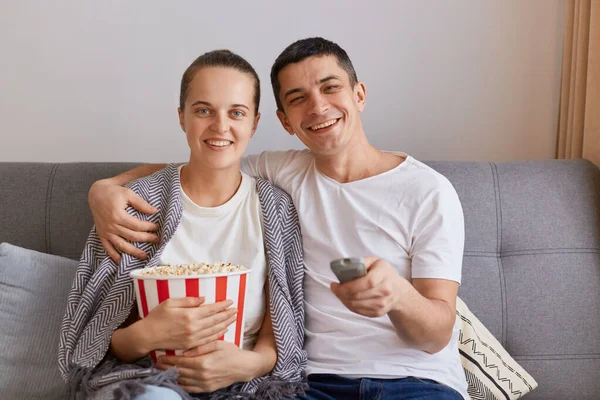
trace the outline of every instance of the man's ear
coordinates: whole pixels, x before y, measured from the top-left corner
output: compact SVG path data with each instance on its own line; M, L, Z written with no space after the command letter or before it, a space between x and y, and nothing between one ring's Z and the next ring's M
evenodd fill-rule
M251 137L253 137L256 131L261 115L262 114L258 113L257 114L254 120L254 123L251 135Z
M286 114L282 111L277 109L276 113L279 120L285 130L291 135L295 135L295 133L288 120Z
M180 126L183 132L184 131L185 133L184 124L184 114L183 110L179 107L178 108L178 114Z
M366 105L366 87L363 82L358 82L355 86L354 90L355 96L355 101L357 102L357 106L360 113L363 111Z

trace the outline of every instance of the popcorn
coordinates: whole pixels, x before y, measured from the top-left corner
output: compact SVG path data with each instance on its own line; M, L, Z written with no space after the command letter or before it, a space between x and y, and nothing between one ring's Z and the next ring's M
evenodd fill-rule
M243 266L221 262L212 264L204 263L196 264L159 265L159 266L135 269L129 273L133 281L139 316L145 319L153 309L166 300L187 297L204 297L204 304L211 304L228 299L234 301L233 305L238 311L235 322L230 326L226 333L217 339L232 343L243 349L245 314L245 306L249 276L252 270ZM151 357L156 363L159 356L166 355L182 355L185 349L157 349L150 352Z
M223 274L248 270L246 267L222 262L210 264L204 262L199 264L179 264L175 265L169 264L165 266L160 266L145 268L139 271L141 276L184 276L208 274Z

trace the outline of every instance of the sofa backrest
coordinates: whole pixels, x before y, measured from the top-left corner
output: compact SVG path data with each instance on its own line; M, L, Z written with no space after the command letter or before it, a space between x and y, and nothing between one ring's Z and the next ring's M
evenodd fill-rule
M584 160L498 163L434 162L427 163L448 178L456 188L464 209L466 234L462 284L459 294L469 307L522 366L537 380L539 386L527 399L600 399L600 380L596 376L600 366L600 171L592 164ZM113 175L137 165L129 163L0 163L0 241L52 254L78 259L93 222L87 204L87 190L95 180Z

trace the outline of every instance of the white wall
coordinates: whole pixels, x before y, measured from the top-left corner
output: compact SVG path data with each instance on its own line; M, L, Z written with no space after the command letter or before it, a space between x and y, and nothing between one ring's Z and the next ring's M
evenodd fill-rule
M274 114L275 109L268 74L275 57L290 43L301 38L319 35L338 42L351 56L360 79L367 83L368 103L362 119L372 143L381 148L406 151L423 160L501 160L553 158L554 154L559 98L564 9L562 0L344 1L252 1L244 0L212 1L51 1L41 0L19 1L0 0L0 161L178 161L188 159L187 144L179 128L176 111L180 76L189 63L202 52L227 47L245 57L254 65L262 79L262 121L248 151L255 152L266 149L302 148L300 142L283 131Z

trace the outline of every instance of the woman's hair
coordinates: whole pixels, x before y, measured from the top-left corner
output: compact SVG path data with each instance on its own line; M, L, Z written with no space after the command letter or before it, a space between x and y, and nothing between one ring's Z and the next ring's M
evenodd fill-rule
M199 69L206 67L218 67L231 68L251 76L254 81L254 90L255 116L258 112L260 99L260 80L254 68L242 57L228 50L216 50L206 53L200 56L188 67L184 73L181 81L180 96L180 107L183 111L188 93L190 83Z

